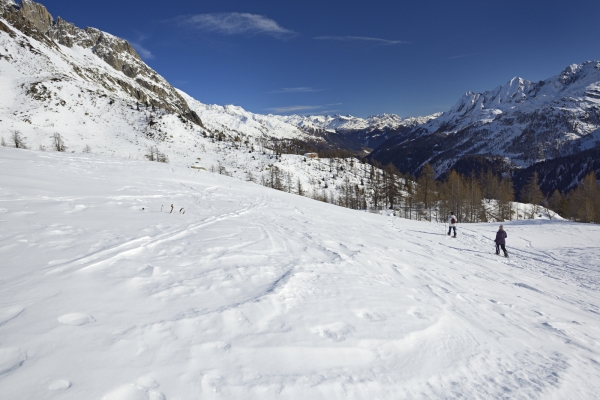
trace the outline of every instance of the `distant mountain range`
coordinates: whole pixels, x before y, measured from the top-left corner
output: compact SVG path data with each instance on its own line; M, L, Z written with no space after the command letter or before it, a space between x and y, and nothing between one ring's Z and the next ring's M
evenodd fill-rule
M465 168L466 164L471 164L472 169L482 168L493 159L501 158L505 167L510 170L531 167L538 163L569 157L574 160L579 153L600 146L600 61L588 61L581 64L570 65L559 74L541 82L532 82L519 78L514 78L504 85L482 93L467 92L451 109L432 120L409 131L389 139L373 151L370 157L384 164L393 163L403 172L418 173L425 163L431 163L439 177L456 166Z

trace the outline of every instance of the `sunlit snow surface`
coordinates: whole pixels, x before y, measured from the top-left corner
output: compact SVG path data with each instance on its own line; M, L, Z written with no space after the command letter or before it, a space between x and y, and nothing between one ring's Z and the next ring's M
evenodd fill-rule
M94 155L72 155L0 148L0 399L314 399L483 398L592 399L600 391L600 271L599 226L549 221L507 223L509 260L494 255L492 239L498 224L459 225L457 240L445 236L443 225L411 221L344 209L226 177L175 166Z

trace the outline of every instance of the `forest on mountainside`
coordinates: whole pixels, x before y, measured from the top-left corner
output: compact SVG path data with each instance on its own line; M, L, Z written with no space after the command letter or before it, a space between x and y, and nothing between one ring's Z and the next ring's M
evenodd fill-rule
M263 176L260 183L272 188L302 195L348 208L368 210L394 210L395 215L411 219L435 221L445 221L452 210L462 223L512 220L517 219L533 219L543 210L551 210L563 217L577 222L600 223L600 189L594 171L589 172L576 188L564 194L556 190L550 195L545 195L540 188L539 176L535 169L517 189L509 173L498 174L491 169L482 169L477 175L472 169L470 175L465 175L453 170L437 181L431 164L426 164L417 178L409 174L401 174L392 163L385 166L367 158L355 159L345 152L328 150L319 154L328 158L329 172L334 177L345 169L357 179L352 179L347 175L336 188L337 195L328 194L325 190L328 184L324 181L311 188L305 188L288 173L274 165L267 176ZM299 147L279 145L272 146L276 156L294 149L297 155ZM533 206L520 210L517 201Z

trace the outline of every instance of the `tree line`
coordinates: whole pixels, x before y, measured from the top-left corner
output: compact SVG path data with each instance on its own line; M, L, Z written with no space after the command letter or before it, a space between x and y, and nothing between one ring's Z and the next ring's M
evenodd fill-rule
M356 170L355 165L365 164L366 160L348 159L333 159L329 161L333 175L347 167L354 174L345 174L341 184L337 184L334 191L328 191L328 182L320 182L312 189L304 187L299 179L273 165L266 176L261 177L260 184L276 189L298 194L351 209L374 210L394 210L395 215L406 218L441 222L446 220L453 211L460 223L467 223L524 219L532 219L543 210L552 216L550 210L573 221L600 223L600 187L593 172L586 176L575 190L565 195L557 191L550 196L544 195L540 189L538 176L535 171L520 192L516 194L510 174L498 175L488 170L477 175L473 172L468 177L452 170L443 181L436 180L433 167L428 164L424 165L418 177L400 173L392 164L383 166L374 161ZM516 202L517 198L523 203L530 204L525 206Z

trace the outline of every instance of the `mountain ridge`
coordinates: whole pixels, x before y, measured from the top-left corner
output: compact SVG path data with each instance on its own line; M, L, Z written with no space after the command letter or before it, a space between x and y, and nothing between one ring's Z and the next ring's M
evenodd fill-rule
M334 148L338 146L360 150L369 143L368 133L347 137L342 140L319 126L307 127L300 123L295 124L292 116L263 115L252 113L234 105L210 105L204 104L172 86L169 82L148 66L144 62L129 42L95 28L87 27L82 29L57 16L56 21L43 5L29 0L23 0L20 5L13 0L0 0L0 17L8 23L0 22L0 29L14 39L15 35L9 26L21 31L24 35L44 44L58 53L69 66L66 71L62 68L54 68L58 74L81 78L113 93L122 92L137 104L137 108L161 110L177 115L203 128L205 122L213 130L235 134L244 133L252 136L277 140L291 139L314 143L320 148ZM393 125L380 120L403 121L400 117L384 115L367 118L345 117L354 126L343 126L333 133L356 132L360 129L370 131ZM107 73L106 69L100 68L88 58L79 62L73 59L82 54L76 49L86 49L118 73ZM40 82L31 83L28 94L47 90L37 87L44 84ZM22 42L20 46L32 49L31 44ZM76 54L65 50L74 50ZM53 64L46 59L46 64Z
M373 151L370 157L382 163L393 163L404 172L417 173L426 162L432 164L438 176L443 174L462 158L476 155L488 157L504 157L513 168L525 168L540 162L570 155L595 147L600 143L600 61L587 61L580 64L571 64L558 74L543 81L531 82L517 76L505 84L481 93L466 92L449 111L443 113L439 117L387 141Z
M152 107L161 108L180 115L197 125L202 125L202 121L189 107L186 102L170 84L161 76L146 65L136 51L127 41L97 29L89 27L81 29L59 17L55 20L43 5L29 0L22 0L20 7L12 0L0 0L0 15L13 26L25 34L51 46L56 43L69 48L76 46L90 50L99 58L114 69L123 73L129 80L112 77L104 75L96 79L104 86L118 86L125 91L136 101ZM93 71L85 71L85 66L80 65L75 72L87 79L93 79Z

